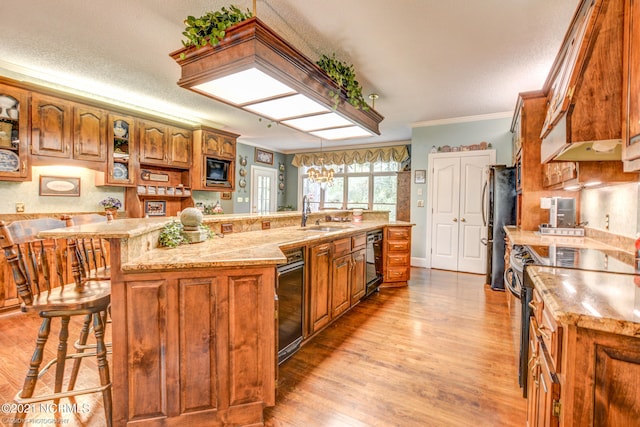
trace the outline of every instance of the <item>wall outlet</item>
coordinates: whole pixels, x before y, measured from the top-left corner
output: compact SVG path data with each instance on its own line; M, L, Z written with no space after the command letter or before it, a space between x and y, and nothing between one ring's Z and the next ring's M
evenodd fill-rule
M16 204L16 208L15 208L17 213L21 213L25 212L25 204L22 202L17 202Z

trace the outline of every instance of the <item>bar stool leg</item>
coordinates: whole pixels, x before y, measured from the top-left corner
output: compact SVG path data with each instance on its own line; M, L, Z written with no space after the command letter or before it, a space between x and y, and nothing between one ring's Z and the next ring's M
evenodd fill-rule
M107 359L107 351L104 339L104 325L101 314L99 313L93 316L94 322L94 332L96 339L96 351L100 380L102 386L108 386L102 391L106 423L107 427L112 427L112 400L110 374Z
M36 343L36 347L32 356L28 372L24 382L23 388L19 394L20 398L28 398L32 397L35 389L41 364L42 364L44 348L50 332L51 318L44 318L38 333ZM22 424L26 416L26 412L22 411L17 411L15 419L17 424ZM19 408L25 405L18 405Z
M77 353L84 353L85 349L81 346L85 346L89 335L92 317L92 314L86 314L78 341L79 347L80 347L77 351ZM82 358L75 358L72 370L69 381L68 390L73 390L75 386Z
M61 393L64 377L64 371L65 369L68 343L70 316L63 316L61 319L61 328L59 334L59 341L56 360L56 367L54 393ZM54 399L54 403L59 404L60 398Z

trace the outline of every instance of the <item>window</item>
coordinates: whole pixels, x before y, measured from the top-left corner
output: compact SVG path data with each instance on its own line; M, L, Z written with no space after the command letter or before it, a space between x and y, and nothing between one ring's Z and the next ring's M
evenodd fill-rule
M393 161L380 161L369 163L355 163L348 165L326 165L325 167L335 169L334 182L332 186L325 186L315 183L309 183L307 176L307 171L311 167L300 167L302 195L308 195L311 210L316 211L324 209L353 209L357 208L389 211L389 220L395 220L396 214L397 176L396 172L400 170L400 163Z

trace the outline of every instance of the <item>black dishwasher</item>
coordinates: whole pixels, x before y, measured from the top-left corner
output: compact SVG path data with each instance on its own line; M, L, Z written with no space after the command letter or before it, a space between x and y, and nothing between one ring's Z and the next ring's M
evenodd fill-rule
M287 263L277 267L278 275L277 293L278 301L278 362L279 364L285 361L299 349L302 338L303 306L304 286L304 253L303 249L297 249L284 252L287 257Z

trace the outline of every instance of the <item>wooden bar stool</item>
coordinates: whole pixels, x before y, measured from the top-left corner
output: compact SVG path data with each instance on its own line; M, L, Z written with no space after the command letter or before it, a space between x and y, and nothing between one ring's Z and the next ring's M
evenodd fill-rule
M18 294L22 302L21 309L25 312L36 312L43 320L37 336L36 345L22 389L16 394L16 403L35 403L90 393L102 393L107 426L111 426L112 403L110 374L107 359L107 347L104 340L104 323L110 303L110 281L89 271L84 274L81 266L84 262L76 239L68 239L64 242L51 239L42 240L37 237L41 231L66 227L66 221L51 219L37 219L12 222L9 226L0 220L0 247L4 249L7 261L11 268ZM66 390L62 392L66 359L77 359L96 356L100 385L75 390L75 377ZM66 353L70 319L75 316L81 316L92 321L96 343L93 351L79 350L70 354ZM61 325L56 357L41 367L45 348L53 319L60 319ZM54 392L34 397L38 379L54 365L56 366ZM15 423L23 424L26 413L17 412Z

